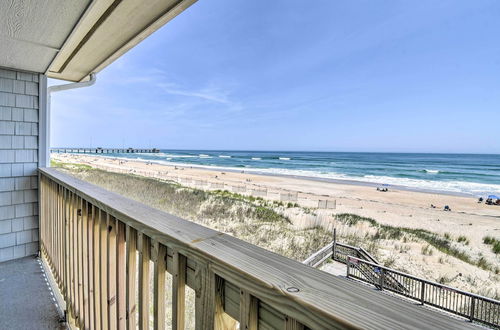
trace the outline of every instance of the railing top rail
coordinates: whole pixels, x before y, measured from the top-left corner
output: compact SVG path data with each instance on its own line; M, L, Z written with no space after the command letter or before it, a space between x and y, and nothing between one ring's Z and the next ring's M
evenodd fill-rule
M368 252L364 249L359 247L352 246L344 243L337 242L336 245L339 246L347 248L352 249L361 253L365 254L368 258L372 260L373 262L378 263L378 261Z
M379 263L377 259L374 257L367 251L363 248L359 248L359 250L357 250L365 256L365 257L369 259L373 262L378 264Z
M354 246L349 245L344 243L337 242L336 245L339 246L345 247L348 248L355 250L359 250L359 248Z
M443 328L466 328L470 325L429 310L422 309L394 298L381 296L377 292L348 280L340 278L279 255L226 234L213 230L142 204L78 179L52 168L40 168L39 172L107 213L164 245L172 247L187 257L207 265L218 275L242 289L246 290L263 302L267 303L286 315L292 315L296 320L313 329L370 328L375 325L379 328L404 327L410 329L419 329L426 326L437 326ZM372 303L378 300L378 304Z
M307 265L313 261L319 256L324 254L326 250L331 250L333 246L333 242L331 242L313 254L303 261L304 262L302 263Z
M454 291L462 294L491 302L500 305L500 301L494 299L469 292L465 291L449 286L439 283L435 282L425 279L409 274L387 267L355 257L349 255L349 259L353 259L360 262L389 271L396 274L413 279L417 281L423 282L427 284L434 285L445 289Z

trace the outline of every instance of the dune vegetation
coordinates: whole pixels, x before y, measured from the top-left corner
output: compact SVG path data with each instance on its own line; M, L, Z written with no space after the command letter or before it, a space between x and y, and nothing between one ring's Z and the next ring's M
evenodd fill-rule
M486 237L482 240L487 252L471 248L469 238L463 235L439 234L429 230L387 225L370 218L348 213L335 214L330 211L304 207L296 203L283 202L245 195L222 190L203 190L181 185L175 182L134 175L109 172L93 168L87 165L54 162L53 165L74 176L153 207L236 237L284 256L300 261L304 260L311 254L331 242L333 228L337 228L337 237L340 242L364 248L386 266L408 273L465 290L498 299L500 295L500 268L498 252L500 241L493 237Z
M108 172L92 168L85 165L66 164L54 162L55 166L76 177L145 204L208 227L220 231L279 254L300 261L306 259L309 255L331 242L332 238L331 233L319 226L311 228L296 228L288 217L284 215L283 209L294 206L281 203L273 203L260 198L249 197L225 191L206 191L182 186L176 183L133 175Z

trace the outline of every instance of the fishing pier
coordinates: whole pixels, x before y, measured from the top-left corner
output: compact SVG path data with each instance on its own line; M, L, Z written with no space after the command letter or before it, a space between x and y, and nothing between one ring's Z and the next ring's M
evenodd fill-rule
M51 148L51 153L73 153L96 154L105 154L126 153L159 153L161 150L154 148L150 149L122 148Z

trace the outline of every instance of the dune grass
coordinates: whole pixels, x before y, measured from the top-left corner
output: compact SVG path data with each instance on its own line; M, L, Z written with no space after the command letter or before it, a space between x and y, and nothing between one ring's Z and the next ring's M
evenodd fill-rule
M490 236L485 236L483 239L483 243L489 245L491 245L492 252L496 254L500 254L500 240Z
M301 261L330 242L332 238L331 233L321 227L302 229L296 229L291 222L281 211L294 205L287 205L265 200L261 198L241 195L226 191L207 191L186 187L170 181L165 181L128 174L115 173L94 169L89 166L59 163L55 162L52 165L76 177L150 206L236 237L284 256Z
M403 227L398 227L382 224L371 218L364 217L353 214L344 213L336 215L336 219L350 226L353 226L360 222L366 222L378 230L371 238L375 240L384 239L401 240L406 235L419 239L428 243L429 247L431 246L440 251L446 254L468 263L489 271L493 271L497 272L498 267L494 267L483 256L475 260L469 255L460 249L453 245L453 241L449 233L442 236L436 233L423 229L419 229ZM495 242L493 238L486 237L483 241L487 244L492 244L494 250ZM466 244L466 240L460 237L457 241ZM430 250L427 248L421 253L428 254ZM498 248L500 251L500 243Z

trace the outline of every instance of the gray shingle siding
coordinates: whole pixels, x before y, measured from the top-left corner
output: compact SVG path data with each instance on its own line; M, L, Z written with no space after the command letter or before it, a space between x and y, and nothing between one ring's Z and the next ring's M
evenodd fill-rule
M38 74L20 72L1 68L0 73L0 262L38 253L38 229L39 225L38 212L38 186L36 169L38 165L38 143L39 98Z

